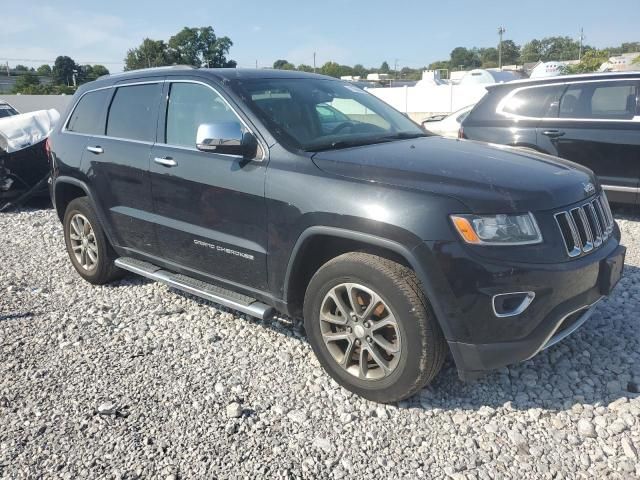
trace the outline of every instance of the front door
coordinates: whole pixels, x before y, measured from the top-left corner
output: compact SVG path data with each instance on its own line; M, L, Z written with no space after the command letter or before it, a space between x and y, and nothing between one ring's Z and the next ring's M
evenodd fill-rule
M238 156L205 152L195 149L198 125L234 122L242 123L234 111L215 89L205 84L193 81L174 81L165 85L166 103L162 112L159 142L153 146L151 154L151 173L157 235L163 258L203 276L252 287L259 290L266 290L266 250L267 246L266 209L264 195L265 163L244 159Z
M610 200L631 203L637 202L640 183L640 117L637 112L637 103L640 82L636 80L587 82L568 85L562 97L557 118L542 120L538 130L538 143L544 150L592 169L598 177Z

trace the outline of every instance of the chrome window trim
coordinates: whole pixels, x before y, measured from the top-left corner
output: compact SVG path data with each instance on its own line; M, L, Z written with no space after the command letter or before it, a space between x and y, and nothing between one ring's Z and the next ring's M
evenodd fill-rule
M257 135L241 117L238 112L216 88L204 82L195 80L185 79L168 79L164 78L156 81L149 81L131 82L111 85L88 90L81 95L74 104L66 118L60 133L91 137L128 141L136 143L162 146L204 153L197 149L183 146L168 144L161 142L151 142L110 136L102 134L89 134L71 131L66 128L73 113L84 96L90 93L98 91L123 87L150 84L181 83L188 83L199 84L209 88L214 91L231 110L240 122L256 139L259 142L262 155L260 158L251 159L252 161L263 162L266 158L266 152L268 151L261 137ZM234 158L242 158L242 155L228 154L216 154Z
M542 83L538 85L529 85L516 88L511 91L498 103L495 113L502 116L515 120L529 120L546 122L551 121L586 122L600 122L623 123L640 123L640 115L636 114L632 119L609 119L565 117L537 117L520 115L504 111L504 107L509 100L518 93L525 90L536 88L559 86L579 85L590 83L617 82L624 81L624 82L635 81L640 85L640 78L616 78L614 79L582 80L560 82Z

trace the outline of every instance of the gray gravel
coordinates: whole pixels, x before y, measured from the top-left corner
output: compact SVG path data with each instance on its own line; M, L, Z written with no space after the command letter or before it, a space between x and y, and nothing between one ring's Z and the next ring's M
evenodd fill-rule
M459 382L450 361L432 386L400 405L385 406L366 401L338 387L320 368L299 326L283 319L262 323L140 278L131 277L109 286L93 287L76 276L65 253L60 225L52 210L27 210L0 215L0 478L34 478L308 478L635 478L640 477L640 356L640 218L618 214L628 250L626 274L613 297L601 303L591 321L570 338L533 359L467 384Z

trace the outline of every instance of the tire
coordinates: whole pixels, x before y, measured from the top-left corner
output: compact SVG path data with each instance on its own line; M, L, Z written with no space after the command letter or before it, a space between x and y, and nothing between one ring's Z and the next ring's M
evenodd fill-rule
M108 283L122 276L124 272L115 266L114 262L117 256L107 239L90 202L87 197L80 197L71 201L66 209L63 221L64 235L67 251L74 267L80 276L89 282L98 285Z
M345 388L369 400L384 403L395 402L411 396L428 384L440 370L445 358L447 346L436 319L413 271L393 261L370 254L355 252L341 255L324 264L312 278L307 289L304 302L304 323L308 339L319 361L332 378ZM343 308L354 310L354 303L360 311L343 326L344 317L336 301L341 296ZM373 299L373 311L368 313ZM349 298L353 298L354 302L347 303Z

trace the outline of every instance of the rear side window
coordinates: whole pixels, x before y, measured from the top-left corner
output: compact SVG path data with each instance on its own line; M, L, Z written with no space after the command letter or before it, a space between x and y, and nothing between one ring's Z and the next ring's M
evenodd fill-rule
M66 127L67 130L73 132L94 135L100 135L104 134L103 108L108 96L111 92L110 88L87 93L81 97L72 114Z
M547 86L526 88L506 97L501 103L498 108L499 112L502 113L534 118L555 117L558 115L558 109L560 98L565 87L562 85L551 85Z
M167 111L165 144L178 146L195 147L197 130L201 124L209 124L234 122L239 123L237 116L220 96L210 88L200 84L190 83L173 83L171 86Z
M107 136L133 140L153 142L155 138L157 119L157 111L162 89L161 84L157 83L121 87L117 88L109 109L107 124Z
M560 106L560 117L565 118L616 120L631 120L637 113L637 100L639 93L638 82L610 82L608 83L588 83L581 85L573 85L568 88L562 99Z

